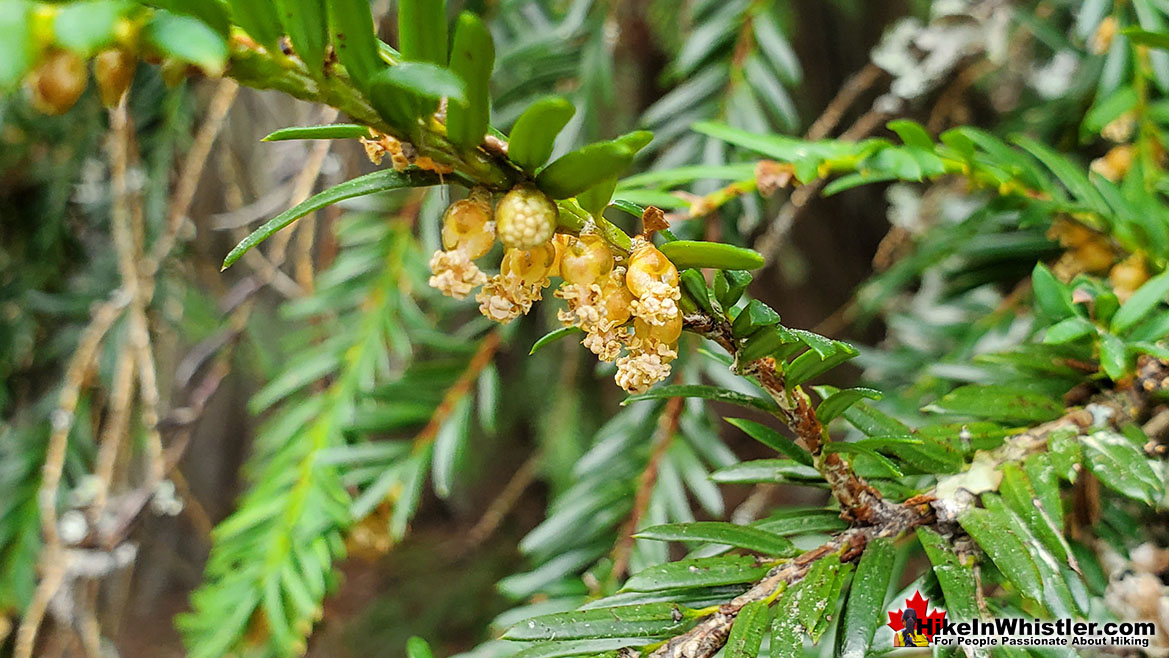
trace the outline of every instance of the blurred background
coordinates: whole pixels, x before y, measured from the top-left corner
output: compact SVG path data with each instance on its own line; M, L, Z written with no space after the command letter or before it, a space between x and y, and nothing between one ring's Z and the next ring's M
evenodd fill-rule
M425 256L437 243L438 216L451 200L444 187L330 206L222 273L219 266L228 250L251 229L308 194L374 169L357 141L265 143L260 138L279 127L335 122L337 113L274 92L239 89L229 80L187 79L164 66L138 66L129 103L133 146L125 173L112 172L104 148L110 118L92 86L66 114L46 117L23 92L0 99L0 410L4 426L0 451L0 547L0 645L33 590L39 529L33 496L59 390L94 310L118 287L122 260L111 223L110 177L120 175L149 238L175 227L176 249L163 254L145 318L154 353L157 401L127 413L120 427L130 442L146 442L144 413L156 412L167 458L178 462L165 484L172 496L146 514L134 514L133 487L126 483L110 503L131 510L124 533L137 547L132 567L105 567L102 587L80 584L72 591L80 610L90 600L107 639L127 658L184 655L173 621L201 580L213 527L231 512L253 473L247 465L266 417L261 397L279 401L283 369L333 334L320 308L330 288L362 273L338 271L337 255L382 225L414 234L422 256L403 256L398 274L403 296L389 312L423 328L410 334L417 349L462 363L478 354L492 362L471 380L493 431L478 432L445 501L424 487L406 539L396 542L386 530L388 509L371 502L370 521L352 532L340 579L307 650L314 656L399 655L408 635L424 635L444 655L470 649L486 638L490 621L513 604L495 583L531 563L515 547L540 521L597 429L623 398L605 371L571 340L527 356L531 343L557 324L548 307L488 339L472 308L436 301L424 290ZM1024 115L1035 98L1059 96L1078 106L1065 34L1076 19L1074 2L957 2L834 0L541 0L472 1L450 5L482 13L497 39L493 124L504 131L532 98L554 91L571 97L580 109L556 147L559 151L642 126L658 135L636 164L641 171L734 160L733 148L687 130L695 120L714 119L756 132L852 138L886 134L884 122L901 115L919 120L935 133L959 123L996 127L1022 121L1049 135L1066 130L1049 103L1044 116ZM897 259L923 199L877 184L827 198L747 197L716 210L712 220L682 231L767 249L769 265L756 275L749 292L782 312L785 324L870 346L886 337L885 318L856 310L856 286ZM125 407L125 352L134 348L138 328L118 320L101 346L96 369L82 382L64 475L72 495L85 496L98 463L115 483L127 477L130 450L102 456L108 408ZM397 419L365 419L396 436L428 432L435 399ZM922 48L897 35L925 25L982 35ZM80 655L76 634L51 624L44 630L43 655ZM751 505L820 504L814 494L765 490ZM722 437L739 457L764 456L762 447L723 425ZM392 4L375 1L381 38L395 44ZM752 492L725 488L726 509L737 509ZM443 386L451 382L438 357L430 376ZM700 180L691 194L715 192L722 183ZM388 385L388 400L407 394Z

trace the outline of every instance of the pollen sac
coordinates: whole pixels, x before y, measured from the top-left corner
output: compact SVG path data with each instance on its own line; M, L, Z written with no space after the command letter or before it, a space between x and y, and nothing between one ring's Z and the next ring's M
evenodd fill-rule
M571 239L558 246L560 276L565 280L555 295L566 302L567 308L558 311L558 319L567 326L577 326L586 333L581 343L602 361L616 363L616 384L631 393L641 393L670 376L673 361L678 357L677 344L683 328L683 319L676 302L680 299L679 277L676 267L647 240L637 239L627 266L615 266L612 250L600 236L586 234L577 239Z
M1118 32L1118 26L1117 19L1113 16L1106 16L1099 24L1090 41L1090 48L1093 54L1102 55L1108 52L1115 37Z
M578 239L572 240L562 254L559 274L569 283L588 286L606 276L613 270L614 260L610 248L600 237L593 235L583 235Z
M619 268L588 284L565 281L555 294L567 303L568 309L558 311L558 317L564 325L580 327L586 334L581 343L603 361L610 362L617 358L631 335L626 324L631 316L630 307L634 298L624 284L624 268Z
M1140 253L1136 253L1111 268L1109 275L1109 280L1120 301L1125 303L1149 278L1149 273L1144 255Z
M449 251L458 250L463 251L471 259L482 257L491 249L495 240L495 224L492 220L492 212L489 192L482 188L473 188L468 198L453 203L444 213L442 227L442 240L444 249Z
M546 286L548 277L555 258L555 250L551 243L545 243L530 249L510 249L505 253L501 266L501 275L515 277L524 284Z
M572 241L577 239L570 235L562 233L558 233L553 236L552 242L555 252L553 263L550 269L549 276L560 276L561 272L561 264L563 255Z
M85 61L77 55L63 50L53 50L48 53L40 64L29 77L28 82L32 105L40 112L51 115L61 115L73 106L84 91L88 82Z
M630 256L628 270L626 276L626 283L630 291L636 298L632 304L632 314L652 325L667 325L680 315L678 304L681 294L677 269L662 253L646 240L638 240Z
M627 355L616 360L617 370L615 382L629 393L643 393L656 383L664 380L670 375L672 361L678 357L677 345L682 329L682 319L680 314L660 325L651 324L637 316L634 320L634 333L627 343Z
M496 208L497 231L500 240L506 247L520 249L531 249L548 242L553 236L557 224L558 210L554 202L545 194L533 186L525 184L513 188L499 202Z
M663 284L670 287L677 287L679 283L679 275L676 268L661 251L648 241L640 241L635 245L629 260L629 265L627 275L627 284L631 292L638 297L643 297L661 288Z
M1090 167L1092 171L1115 183L1121 181L1127 174L1133 165L1135 146L1124 144L1112 148L1103 156L1092 161Z
M1078 247L1088 242L1098 239L1098 234L1081 224L1064 219L1057 219L1048 231L1047 236L1052 239L1059 241L1062 246L1071 248Z
M682 317L678 315L664 325L652 325L639 318L634 319L634 332L636 337L645 343L654 345L661 344L672 345L679 341L683 327Z
M509 249L504 255L500 273L488 279L476 297L482 314L492 320L505 324L529 311L533 303L542 298L542 289L549 284L548 274L555 259L555 249L549 241L530 250Z
M625 274L621 269L612 271L601 285L601 296L603 308L603 323L609 327L613 327L627 323L631 316L631 309L634 298L625 283Z
M644 393L655 384L666 379L670 374L672 357L666 358L655 353L643 352L632 352L616 360L617 371L614 377L615 382L626 391L632 394Z

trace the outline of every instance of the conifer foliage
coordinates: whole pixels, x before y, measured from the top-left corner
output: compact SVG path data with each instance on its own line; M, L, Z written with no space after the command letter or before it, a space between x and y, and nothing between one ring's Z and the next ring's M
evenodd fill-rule
M893 646L888 616L916 591L956 620L1014 616L1157 622L1169 632L1168 589L1140 554L1164 554L1169 396L1169 210L1165 172L1169 105L1169 11L1153 0L1042 3L1041 11L989 2L938 3L888 28L872 59L802 138L794 92L806 77L785 33L797 30L783 1L648 2L646 21L672 38L663 94L617 136L598 134L621 68L610 34L616 2L489 3L484 15L438 0L400 0L377 21L367 0L0 1L0 89L21 91L0 108L57 115L99 102L108 108L109 205L92 204L117 253L91 311L71 310L68 344L26 359L32 319L0 332L0 372L17 373L34 362L65 374L34 403L25 391L1 389L0 470L0 622L0 650L31 657L48 622L73 627L88 651L102 646L95 608L79 589L134 562L134 520L180 507L175 466L189 439L159 396L154 354L159 315L170 305L201 303L180 277L182 225L198 180L165 189L175 136L149 125L152 111L181 124L182 104L140 107L153 82L218 77L226 105L239 83L332 107L349 122L286 127L265 139L360 142L374 169L302 198L240 239L221 267L255 267L257 284L295 288L273 321L206 311L202 339L230 327L218 346L248 340L265 381L247 405L259 422L234 510L214 527L203 579L176 623L191 657L304 655L350 553L392 553L427 498L456 498L497 443L522 424L536 433L531 459L549 494L546 512L517 545L523 564L496 586L511 604L466 656L867 656ZM891 226L876 267L842 315L886 329L879 345L856 344L783 321L781 310L751 295L790 252L783 237L813 198L873 185L887 189ZM334 255L325 269L292 280L279 269L293 232L313 236L315 212L337 204L347 209L328 229ZM70 239L50 207L44 225L3 248L6 260ZM131 147L153 172L162 189L131 190L125 175ZM3 293L53 306L36 292L48 281L32 267ZM978 123L957 103L964 93L986 94L994 119ZM880 91L851 127L834 130L864 89ZM1025 51L1045 69L1012 69L1011 54ZM774 491L800 491L814 506L781 504ZM69 169L40 180L45 188L81 175ZM404 650L420 658L432 649L417 637ZM191 385L190 414L207 400ZM985 76L1002 88L967 90Z

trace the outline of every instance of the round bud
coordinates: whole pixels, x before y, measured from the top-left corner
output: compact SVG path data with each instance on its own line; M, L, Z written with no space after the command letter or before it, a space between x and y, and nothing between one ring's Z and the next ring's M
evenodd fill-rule
M473 259L483 256L491 249L495 238L495 227L491 220L492 216L489 193L480 188L474 188L468 198L453 203L444 213L442 229L442 240L444 248L449 251L460 250Z
M1135 146L1124 144L1112 148L1102 157L1091 161L1090 170L1113 182L1118 182L1124 178L1133 165Z
M132 82L136 66L136 59L127 51L116 48L111 48L98 53L94 60L94 75L102 103L107 107L112 107L117 104Z
M530 249L547 242L552 238L557 224L558 210L556 204L545 194L533 186L521 183L510 191L498 203L496 209L497 230L500 241L507 247L521 249Z
M562 255L560 267L560 275L569 283L587 286L608 275L612 270L614 262L613 255L607 244L600 237L593 235L583 235L578 239L572 240Z
M1142 286L1148 279L1149 275L1143 256L1137 254L1112 267L1109 274L1109 280L1118 296L1124 301L1136 290Z
M1113 266L1115 259L1115 254L1104 238L1099 238L1080 245L1074 249L1073 253L1075 262L1085 271L1095 273L1107 271Z
M555 248L548 242L528 250L516 249L509 249L505 252L501 265L501 274L517 276L524 284L543 286L549 273L555 257Z
M1057 240L1063 247L1077 247L1095 239L1097 234L1083 225L1066 219L1057 219L1052 225L1048 232L1048 237Z
M75 54L62 50L53 50L48 52L40 64L29 77L29 85L32 105L40 112L51 115L61 115L73 106L86 88L88 79L84 60Z
M641 241L634 248L630 256L626 282L631 292L639 298L651 293L662 284L672 287L678 287L679 277L676 266L649 241Z

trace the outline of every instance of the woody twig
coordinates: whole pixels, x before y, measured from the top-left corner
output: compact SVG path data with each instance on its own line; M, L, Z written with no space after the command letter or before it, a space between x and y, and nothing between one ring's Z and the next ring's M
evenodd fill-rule
M782 373L771 358L763 358L745 363L738 362L739 347L732 335L730 324L707 314L693 314L685 317L687 326L692 330L716 342L736 358L736 369L740 374L752 377L778 405L777 415L795 435L798 442L812 455L815 466L829 484L833 495L841 505L842 516L851 521L870 523L900 514L895 505L885 502L878 492L857 475L839 454L825 452L826 432L818 419L807 395L800 389L787 387Z
M899 504L885 502L887 514L877 517L874 523L851 528L836 535L819 547L774 567L747 591L723 605L688 631L670 639L649 653L650 658L708 658L718 652L726 642L739 611L748 603L772 599L779 588L799 583L816 562L830 555L838 555L842 562L854 562L860 559L869 541L878 537L898 538L921 526L934 526L944 533L953 533L956 514L973 503L973 495L955 496L948 492L954 482L944 479L931 490ZM1147 386L1149 381L1161 381L1169 372L1169 362L1150 360L1143 367L1146 376L1129 389L1106 392L1084 408L1070 410L1063 416L1010 437L998 448L987 453L986 458L995 466L1020 460L1030 454L1045 451L1050 436L1068 429L1081 433L1103 426L1116 430L1133 420L1133 414L1148 406L1153 391L1161 388Z

